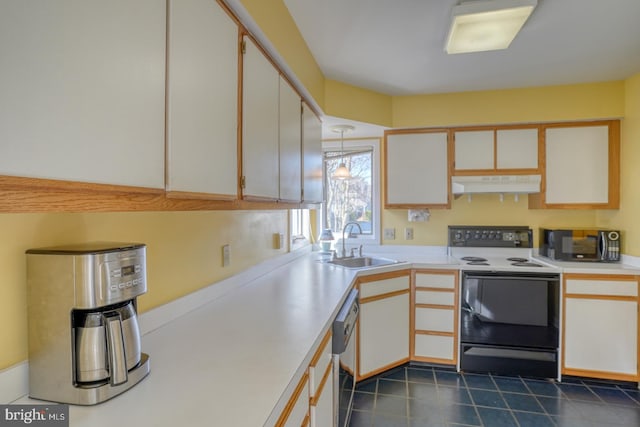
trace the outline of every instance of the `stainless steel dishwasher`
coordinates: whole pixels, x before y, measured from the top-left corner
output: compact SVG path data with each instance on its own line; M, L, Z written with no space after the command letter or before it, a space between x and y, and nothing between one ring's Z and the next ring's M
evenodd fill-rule
M334 391L334 425L338 427L345 427L349 424L353 403L353 397L355 389L356 355L356 334L354 333L359 314L358 289L352 289L345 302L338 313L333 324L332 346Z

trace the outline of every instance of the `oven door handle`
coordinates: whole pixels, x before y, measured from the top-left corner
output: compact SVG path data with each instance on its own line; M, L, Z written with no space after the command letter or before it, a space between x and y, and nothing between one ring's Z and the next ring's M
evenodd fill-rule
M498 275L494 276L486 275L464 275L464 279L478 279L480 280L487 279L512 280L516 280L539 281L543 281L547 282L559 279L557 277L539 276L516 276Z

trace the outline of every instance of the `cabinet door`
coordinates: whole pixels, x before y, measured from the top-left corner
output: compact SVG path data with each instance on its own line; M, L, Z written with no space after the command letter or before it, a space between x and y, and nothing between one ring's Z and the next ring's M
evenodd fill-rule
M288 83L284 78L280 77L279 95L279 198L285 201L300 202L302 197L302 179L301 175L302 169L302 125L301 98L297 93Z
M389 297L361 304L361 309L359 323L359 358L358 369L360 377L364 378L375 374L407 361L409 354L409 292L403 294Z
M332 373L333 364L329 363L326 368L325 374L323 375L318 388L314 395L311 396L310 407L310 423L311 427L319 427L332 426L334 421L333 414L333 403L334 383Z
M455 158L455 170L494 170L494 130L481 130L479 131L458 131L454 133L455 142L454 146Z
M323 165L322 142L322 134L321 121L315 114L307 104L303 102L303 136L303 201L313 203L319 203L323 201Z
M547 204L607 204L610 198L609 189L609 128L606 124L596 126L546 128L546 189L545 200Z
M279 73L271 63L250 38L244 37L245 51L243 58L243 81L242 166L244 181L243 197L274 200L279 198L279 101Z
M447 132L426 132L424 133L385 133L386 163L384 177L386 182L385 191L385 207L390 208L429 206L449 207L448 155L448 142Z
M538 169L538 128L532 129L504 129L496 131L496 146L497 150L496 159L496 165L497 169Z
M88 2L60 0L53 2L6 1L0 6L0 56L2 62L0 76L0 174L18 176L157 188L164 189L164 147L166 6L157 0Z
M587 376L599 376L606 378L612 374L621 374L631 376L631 380L636 380L638 371L637 364L638 340L637 319L638 303L634 301L627 301L567 298L565 304L565 329L563 374L568 370L591 371Z
M562 373L566 375L574 375L610 379L638 381L638 279L633 276L595 276L567 274L564 277L564 313L563 356Z
M237 110L238 62L238 27L217 3L207 0L170 0L169 5L169 22L167 135L168 143L168 178L167 189L171 191L203 193L231 198L237 197L237 132L238 114Z

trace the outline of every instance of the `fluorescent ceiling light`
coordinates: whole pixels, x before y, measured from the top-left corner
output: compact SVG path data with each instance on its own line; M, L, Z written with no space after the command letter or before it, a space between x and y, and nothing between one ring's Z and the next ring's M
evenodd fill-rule
M452 20L447 39L446 50L448 54L475 52L505 49L509 46L530 15L537 4L537 0L476 0L463 3L454 7L452 15Z

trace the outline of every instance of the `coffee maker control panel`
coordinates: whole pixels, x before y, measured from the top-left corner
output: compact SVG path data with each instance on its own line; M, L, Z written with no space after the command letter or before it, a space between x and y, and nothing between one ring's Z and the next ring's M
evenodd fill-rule
M101 297L108 303L113 303L129 299L146 292L146 286L144 260L141 261L138 257L131 257L131 258L102 263L102 278Z

